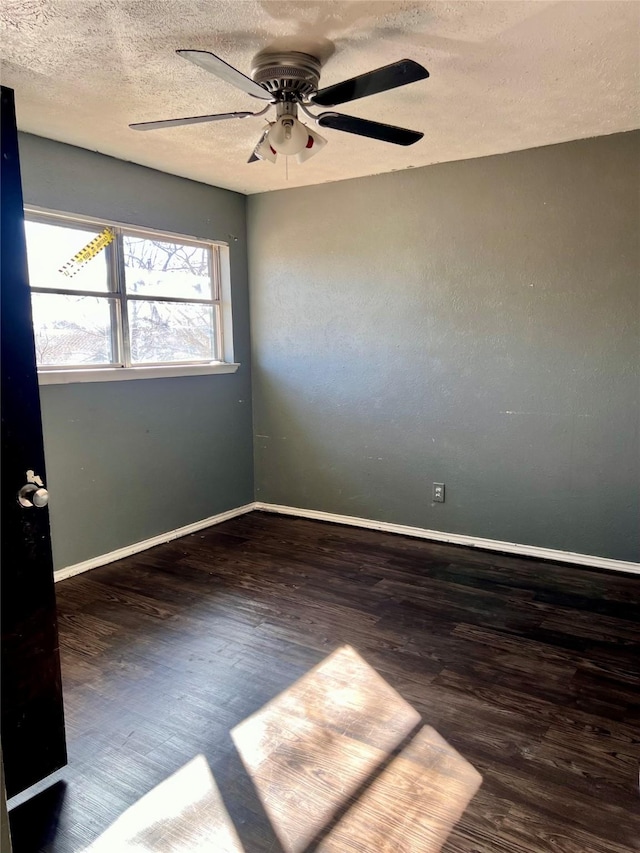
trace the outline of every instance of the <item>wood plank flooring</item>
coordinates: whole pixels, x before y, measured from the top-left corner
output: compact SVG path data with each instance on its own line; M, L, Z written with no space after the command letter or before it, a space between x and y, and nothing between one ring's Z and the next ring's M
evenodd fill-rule
M640 850L640 579L311 521L254 513L57 584L69 765L40 786L42 793L11 801L16 853L116 852L134 839L138 850L249 853L309 853L313 850L383 853L627 853Z

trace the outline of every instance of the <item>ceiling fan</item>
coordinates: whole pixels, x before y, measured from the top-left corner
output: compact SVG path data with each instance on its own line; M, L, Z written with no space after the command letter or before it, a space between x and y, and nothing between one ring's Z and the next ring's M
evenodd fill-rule
M256 112L245 111L136 123L128 126L135 130L145 131L200 123L265 115L270 109L275 109L275 120L270 122L264 130L248 161L267 160L275 163L278 155L294 155L301 164L325 146L326 140L298 119L298 110L320 126L404 146L412 145L423 137L423 133L336 112L331 110L314 114L308 107L332 107L428 78L429 72L414 60L404 59L322 89L318 89L321 67L320 60L309 54L295 51L260 53L253 59L250 78L211 52L202 50L176 50L177 54L258 99L269 102L264 108Z

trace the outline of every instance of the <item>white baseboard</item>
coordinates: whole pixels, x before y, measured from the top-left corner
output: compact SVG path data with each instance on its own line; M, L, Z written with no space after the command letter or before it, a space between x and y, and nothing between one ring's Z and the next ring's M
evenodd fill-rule
M252 511L257 510L376 530L418 538L552 561L569 563L613 571L640 574L640 563L631 562L584 554L445 532L387 522L378 521L314 510L266 503L257 501L241 506L116 550L58 570L53 575L57 582L195 532Z
M55 582L61 581L76 575L124 558L156 546L220 523L256 509L254 502L235 508L150 538L70 566L54 571L54 578Z
M631 562L596 556L541 547L451 533L393 523L378 521L314 510L271 504L257 501L253 508L258 510L371 529L441 542L529 557L559 562L563 562L614 571L640 574L640 563Z

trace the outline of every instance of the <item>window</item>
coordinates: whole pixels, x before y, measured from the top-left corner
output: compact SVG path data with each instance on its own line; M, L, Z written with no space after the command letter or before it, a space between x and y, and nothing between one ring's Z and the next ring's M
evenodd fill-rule
M37 364L41 375L49 377L48 381L69 381L69 373L78 374L75 381L205 372L231 372L233 358L223 340L229 305L223 294L223 259L227 247L214 243L58 215L26 212L25 227Z

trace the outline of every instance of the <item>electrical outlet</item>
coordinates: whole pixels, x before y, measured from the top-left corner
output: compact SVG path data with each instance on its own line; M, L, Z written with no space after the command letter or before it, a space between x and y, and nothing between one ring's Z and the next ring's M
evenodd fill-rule
M433 483L433 502L445 502L445 487L444 483Z

